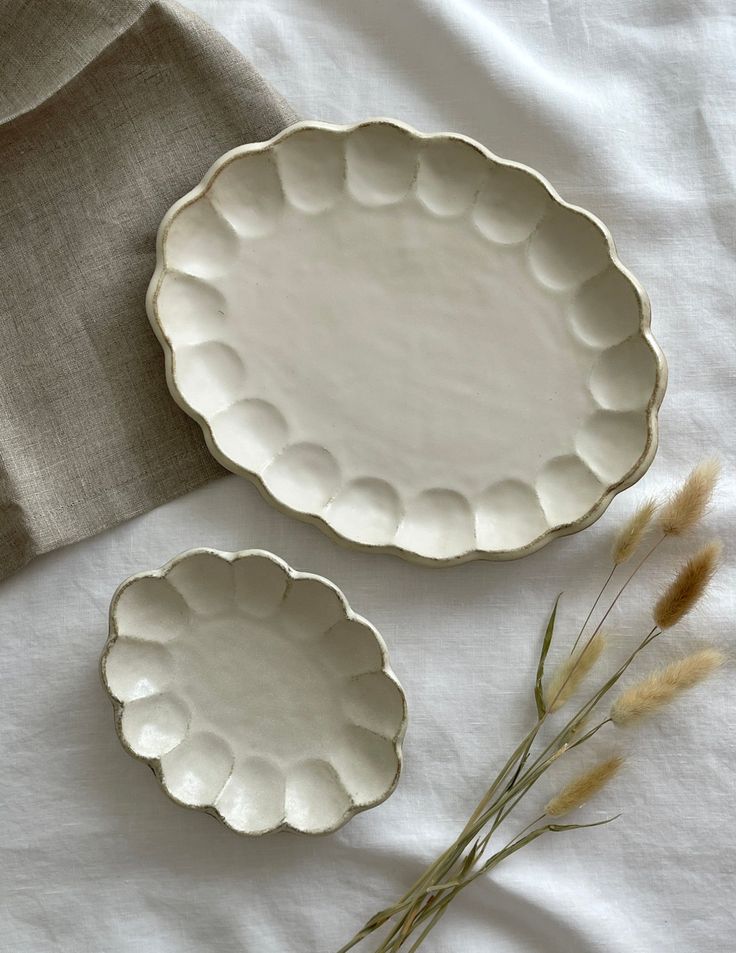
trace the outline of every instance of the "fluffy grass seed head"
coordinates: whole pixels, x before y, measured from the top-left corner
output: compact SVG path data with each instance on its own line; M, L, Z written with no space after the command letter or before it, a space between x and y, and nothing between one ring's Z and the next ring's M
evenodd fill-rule
M725 662L725 656L718 649L706 648L693 653L654 672L622 693L613 704L610 715L612 721L619 726L625 726L638 719L655 712L670 702L680 693L692 687L712 674Z
M720 473L720 463L714 459L706 459L695 467L681 486L662 507L659 518L659 524L665 535L683 535L692 529L701 519L708 507Z
M638 548L650 527L658 504L653 498L649 498L639 505L620 530L615 538L612 553L614 562L617 566L629 560Z
M566 659L556 668L551 677L545 691L545 704L548 711L553 712L562 707L572 696L600 657L606 645L606 638L602 632L598 632L591 641Z
M701 548L687 560L655 605L653 616L656 625L662 629L670 628L681 620L695 605L703 595L715 573L722 548L720 541L712 540Z
M623 765L623 757L613 756L593 766L570 781L545 807L545 815L552 817L561 817L586 802L603 788L615 775Z

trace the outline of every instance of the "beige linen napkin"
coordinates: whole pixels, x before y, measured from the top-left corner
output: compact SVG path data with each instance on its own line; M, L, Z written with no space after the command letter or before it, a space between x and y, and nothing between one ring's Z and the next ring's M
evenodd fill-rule
M90 535L150 509L223 472L209 456L197 426L174 405L165 385L162 352L148 325L144 307L145 289L155 265L155 230L166 209L197 182L217 155L239 144L268 138L296 118L288 106L220 35L176 4L159 0L9 0L0 23L0 467L0 579L36 555Z

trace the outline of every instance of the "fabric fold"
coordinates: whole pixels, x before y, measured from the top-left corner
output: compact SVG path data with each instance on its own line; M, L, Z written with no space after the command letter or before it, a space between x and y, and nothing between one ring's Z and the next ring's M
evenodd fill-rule
M163 356L145 316L145 291L155 264L155 231L166 209L199 180L217 156L243 142L265 140L296 119L294 112L225 39L191 13L169 0L30 0L13 0L0 29L0 117L0 255L4 274L0 289L0 579L41 553L94 534L174 498L223 472L209 455L198 427L175 406L165 384Z

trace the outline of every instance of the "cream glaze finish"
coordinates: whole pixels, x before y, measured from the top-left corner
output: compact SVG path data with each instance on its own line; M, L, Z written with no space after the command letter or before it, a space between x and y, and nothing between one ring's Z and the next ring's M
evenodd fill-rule
M113 701L119 735L128 752L150 763L166 793L180 804L209 811L238 833L259 834L280 829L319 834L337 829L357 812L381 803L393 790L399 778L406 709L403 693L389 666L385 645L371 625L351 610L341 593L324 578L294 571L272 554L256 550L232 554L209 550L190 550L157 571L140 574L123 583L111 601L110 637L102 659L103 681Z
M201 424L213 455L233 471L247 475L281 508L317 523L345 541L434 564L524 555L554 536L579 529L600 515L614 493L641 477L656 450L656 412L665 389L666 365L650 333L647 297L619 263L607 231L591 215L567 205L532 171L497 159L481 146L462 137L421 135L401 124L377 120L349 128L303 122L267 143L233 150L217 161L200 185L171 209L159 229L158 264L148 295L149 316L166 352L169 385L176 400Z

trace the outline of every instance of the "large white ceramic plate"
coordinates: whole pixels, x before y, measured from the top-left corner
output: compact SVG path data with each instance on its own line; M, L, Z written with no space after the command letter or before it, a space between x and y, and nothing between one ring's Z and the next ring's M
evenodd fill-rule
M352 611L336 587L319 576L294 571L274 555L258 550L229 553L201 549L188 551L158 570L135 575L120 586L111 603L109 639L102 657L102 678L113 702L120 739L128 752L150 764L166 793L178 803L208 811L238 833L257 834L283 829L315 834L335 830L356 813L382 802L396 788L407 713L403 693L389 666L385 645L372 625Z
M476 142L457 135L422 135L400 123L376 119L350 128L302 122L266 143L237 147L216 162L199 185L169 210L158 233L158 261L146 301L151 322L165 350L169 385L175 399L201 425L211 451L227 468L251 478L271 501L350 543L432 563L521 556L557 536L578 530L599 516L615 493L640 478L656 452L656 413L664 391L667 367L649 331L649 307L645 294L618 260L608 231L591 214L565 203L539 175L520 165L500 160Z

